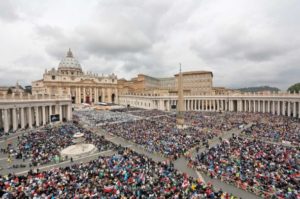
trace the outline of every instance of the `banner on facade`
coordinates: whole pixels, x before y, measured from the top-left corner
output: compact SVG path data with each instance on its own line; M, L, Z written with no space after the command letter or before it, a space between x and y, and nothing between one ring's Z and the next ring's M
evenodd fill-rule
M58 114L53 114L55 115L50 115L50 120L51 122L55 122L60 121L60 115Z

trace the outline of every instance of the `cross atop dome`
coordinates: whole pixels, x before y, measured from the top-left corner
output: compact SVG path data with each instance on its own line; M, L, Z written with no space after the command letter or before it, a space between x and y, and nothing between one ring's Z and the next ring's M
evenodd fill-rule
M69 51L67 53L67 57L72 58L73 58L73 54L70 48L69 47Z

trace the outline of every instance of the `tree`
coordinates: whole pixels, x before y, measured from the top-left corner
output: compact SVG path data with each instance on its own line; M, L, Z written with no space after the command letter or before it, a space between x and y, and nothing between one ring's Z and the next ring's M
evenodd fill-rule
M300 83L297 83L293 85L288 88L288 91L292 93L297 92L295 93L299 93L300 89Z

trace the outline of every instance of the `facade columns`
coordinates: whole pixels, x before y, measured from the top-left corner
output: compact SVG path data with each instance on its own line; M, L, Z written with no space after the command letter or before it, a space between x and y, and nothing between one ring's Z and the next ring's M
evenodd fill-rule
M67 107L67 120L70 121L72 120L72 107L73 106L69 105Z
M82 91L80 86L78 89L78 100L79 104L80 104L82 100L81 99L82 94L81 96Z
M265 101L263 99L262 103L263 101L263 111L261 112L265 113L266 109L265 108Z
M101 96L103 96L101 98L102 102L105 102L105 94L106 96L105 89L103 87L102 90Z
M83 87L83 103L86 103L86 89L87 88Z
M98 89L96 86L94 89L94 103L98 103L98 98L99 100L98 93Z
M280 101L277 101L277 114L279 117L280 113Z

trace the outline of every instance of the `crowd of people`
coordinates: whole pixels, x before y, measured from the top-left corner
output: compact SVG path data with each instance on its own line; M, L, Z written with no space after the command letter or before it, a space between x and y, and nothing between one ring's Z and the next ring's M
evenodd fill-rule
M181 129L176 126L176 116L160 111L153 110L151 111L136 111L137 115L144 118L144 119L136 121L123 122L116 124L107 124L102 126L103 129L109 133L122 137L144 147L147 151L160 153L166 156L177 157L185 153L190 149L202 143L207 143L207 140L216 137L221 136L221 134L234 128L237 128L245 125L258 119L258 115L252 116L248 114L238 113L240 114L228 113L210 113L190 112L186 112L184 116L186 121L187 127ZM153 116L157 112L158 116Z
M292 118L277 116L272 116L270 115L266 117L261 117L261 119L259 122L255 123L244 131L245 135L255 138L257 137L265 139L269 141L279 142L283 142L299 146L300 140L300 120L296 118Z
M92 132L72 123L67 123L60 126L47 126L42 129L38 130L34 130L26 134L24 134L18 137L18 142L16 147L8 146L8 150L5 150L9 156L25 160L30 160L32 166L43 165L54 161L58 161L63 158L65 158L60 156L61 150L69 146L74 144L73 139L74 141L73 135L78 132L84 133L84 143L90 143L95 145L99 151L102 151L110 149L114 147L112 143L104 139L104 137L99 136L93 133Z
M300 197L300 189L299 150L294 147L287 147L282 145L263 142L258 139L248 139L236 136L234 136L228 140L224 140L216 146L212 147L206 152L198 153L195 159L191 159L190 162L193 166L201 171L206 172L210 177L214 177L233 184L245 190L250 191L265 198L272 197L295 199Z
M193 137L197 132L195 128L181 129L175 128L173 123L164 122L165 116L164 118L160 117L159 121L146 119L136 121L114 124L109 124L102 126L107 132L124 138L138 144L143 147L148 151L153 153L155 152L163 154L167 156L178 156L183 153L191 147L195 145L201 141L201 136Z
M184 174L180 174L174 167L172 163L156 163L152 160L144 156L138 154L128 149L119 148L118 153L110 157L101 157L87 163L74 164L70 166L62 168L55 168L48 171L30 171L26 176L17 176L12 174L5 176L0 176L0 197L5 198L105 198L115 199L136 198L155 199L172 198L176 199L185 198L197 199L202 198L221 198L230 199L235 197L221 190L214 190L211 184L206 184L200 180L191 178Z
M293 199L300 198L300 155L299 151L300 131L300 124L299 119L260 113L185 112L184 117L186 126L182 128L177 127L175 114L157 110L123 109L112 111L100 111L89 109L74 112L75 122L56 126L47 126L41 129L36 129L19 137L17 147L10 146L7 150L12 156L30 160L33 166L46 164L57 159L60 155L61 150L73 144L73 135L78 132L84 133L85 143L92 143L101 151L112 149L118 152L114 155L109 157L101 157L87 163L75 163L68 167L52 169L48 171L31 171L25 176L18 176L11 174L7 176L0 176L0 195L13 198L98 198L214 198L235 198L221 190L215 191L210 184L205 184L201 181L190 178L177 172L172 163L157 163L146 157L112 143L84 128L77 124L80 120L92 128L99 126L107 132L138 144L151 153L160 153L172 160L184 154L194 147L198 148L201 143L207 143L207 149L189 158L189 165L205 173L212 178L217 178L265 198L282 198ZM234 135L229 139L222 139L221 135L235 128L244 129L241 135ZM220 137L220 143L215 146L208 147L208 140L216 137ZM280 144L284 141L292 144Z
M107 123L111 123L118 122L116 123L131 121L139 119L139 117L134 116L130 114L128 114L124 112L117 112L102 110L101 111L97 110L87 110L83 109L83 110L73 112L74 116L79 118L83 121L91 126L100 126Z
M127 112L128 113L132 115L133 115L145 118L153 117L157 117L165 115L172 115L172 113L159 110L154 109L152 110L138 110L134 111L129 109Z

